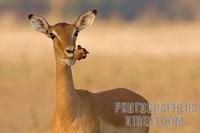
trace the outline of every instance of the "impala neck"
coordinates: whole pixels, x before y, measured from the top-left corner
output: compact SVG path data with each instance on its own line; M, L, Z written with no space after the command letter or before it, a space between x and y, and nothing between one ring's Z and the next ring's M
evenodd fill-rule
M58 61L56 61L56 110L60 112L62 115L63 111L65 114L66 112L73 113L74 108L76 103L76 96L77 98L76 92L74 88L73 79L72 74L71 67L62 62Z

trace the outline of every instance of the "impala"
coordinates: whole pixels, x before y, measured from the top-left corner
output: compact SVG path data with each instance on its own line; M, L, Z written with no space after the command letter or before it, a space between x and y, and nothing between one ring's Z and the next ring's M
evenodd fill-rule
M78 90L74 88L71 66L74 65L77 59L76 57L77 53L76 45L76 41L79 31L83 30L92 24L94 20L97 13L96 9L85 13L79 16L77 20L72 24L62 23L58 23L54 25L50 25L45 18L37 15L30 14L28 17L30 22L35 30L45 34L47 36L53 40L53 44L55 56L56 66L56 106L52 129L53 133L149 133L149 126L143 127L126 127L125 122L125 114L121 113L117 113L115 110L115 102L142 102L147 103L147 101L141 96L127 89L122 88L118 88L107 91L97 93L93 93L86 90ZM78 52L78 54L85 58L87 53L82 52ZM138 114L145 116L149 116L149 113ZM132 113L131 116L138 115L137 113Z

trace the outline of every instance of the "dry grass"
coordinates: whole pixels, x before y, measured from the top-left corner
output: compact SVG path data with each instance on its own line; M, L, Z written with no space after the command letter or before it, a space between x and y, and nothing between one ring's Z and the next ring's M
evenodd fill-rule
M117 87L126 87L142 95L152 102L171 102L175 101L192 102L200 102L200 46L200 26L196 25L168 25L149 27L140 26L131 24L127 26L125 24L117 25L111 25L104 27L104 24L99 24L83 32L79 38L78 43L87 48L90 52L87 60L78 62L73 68L75 84L77 88L86 88L91 91L95 92L110 89ZM7 30L0 31L1 36L0 55L0 98L1 96L0 104L1 108L0 113L0 132L5 133L10 133L45 132L51 119L54 109L55 93L55 82L54 59L51 41L43 35L35 32L30 28L19 28L21 29ZM182 114L185 118L185 126L178 128L152 128L150 133L165 133L169 132L180 133L194 133L199 129L200 117L199 113Z

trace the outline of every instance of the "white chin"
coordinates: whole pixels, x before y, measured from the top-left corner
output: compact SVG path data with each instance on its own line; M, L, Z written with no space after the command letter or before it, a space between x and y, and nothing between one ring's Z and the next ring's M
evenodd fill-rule
M76 61L75 59L65 59L65 63L70 66L74 65Z

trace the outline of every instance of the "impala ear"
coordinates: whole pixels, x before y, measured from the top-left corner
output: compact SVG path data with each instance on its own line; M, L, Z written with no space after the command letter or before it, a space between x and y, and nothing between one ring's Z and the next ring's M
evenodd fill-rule
M91 10L93 11L89 11L85 13L80 16L79 17L75 22L74 24L77 29L78 31L79 29L79 31L84 29L91 25L92 25L93 22L96 16L97 12L96 10Z
M29 17L28 18L31 24L35 30L45 34L48 36L50 33L50 27L51 27L48 23L44 17L39 16L31 14L27 16Z

